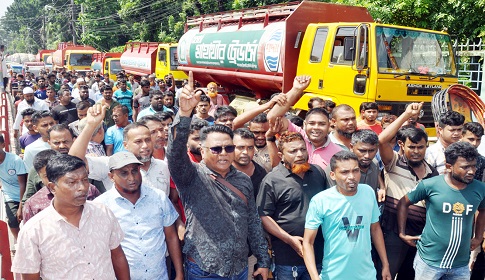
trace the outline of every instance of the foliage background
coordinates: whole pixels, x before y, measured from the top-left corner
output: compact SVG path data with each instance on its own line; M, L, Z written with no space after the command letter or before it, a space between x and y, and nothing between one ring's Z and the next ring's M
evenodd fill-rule
M42 48L55 49L58 42L71 41L74 33L79 43L90 45L102 51L121 51L126 41L143 41L176 42L183 33L185 21L187 17L216 12L288 2L279 0L82 0L75 0L73 6L69 0L16 0L7 10L6 14L0 21L0 42L7 45L7 52L26 52L35 53ZM429 0L336 0L332 1L323 1L367 7L374 18L386 23L440 30L447 27L449 33L461 41L471 38L482 38L485 34L485 0L445 0L441 1ZM74 29L71 25L71 15L74 14Z

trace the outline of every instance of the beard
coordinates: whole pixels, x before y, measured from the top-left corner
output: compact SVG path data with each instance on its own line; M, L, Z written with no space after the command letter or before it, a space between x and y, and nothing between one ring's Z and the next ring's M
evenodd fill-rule
M348 139L351 139L352 137L353 132L347 132L340 130L337 129L337 133L342 136Z
M207 97L208 96L211 98L213 98L217 96L217 92L208 91L207 93Z
M409 166L414 168L419 167L422 163L422 161L412 161L408 160L408 164Z
M32 100L26 100L27 104L32 105L35 101L35 99L30 99Z
M148 162L151 160L151 155L149 156L138 156L140 155L136 156L139 161L143 163Z
M291 169L292 173L298 174L300 173L304 173L308 171L311 168L309 163L305 163L301 164L291 164Z
M191 154L196 155L201 155L200 148L196 147L196 148L189 147L189 150Z
M473 178L469 180L467 180L463 177L464 178L460 177L453 172L452 171L451 175L453 179L461 183L468 184L470 184L473 180Z

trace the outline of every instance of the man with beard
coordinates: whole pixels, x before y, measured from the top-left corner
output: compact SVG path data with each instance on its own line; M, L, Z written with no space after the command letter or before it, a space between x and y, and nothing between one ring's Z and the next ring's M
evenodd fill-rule
M429 147L426 152L426 161L432 166L437 169L440 174L443 174L445 170L445 159L444 152L447 147L451 144L460 141L462 136L463 125L466 118L461 114L455 111L447 111L441 115L438 123L437 132L439 136L438 141L434 144Z
M210 104L210 100L208 96L204 94L201 94L200 100L196 107L196 113L193 115L193 119L200 119L208 122L210 126L214 124L214 117L210 115L209 114Z
M51 109L54 119L59 123L68 125L78 119L76 104L71 101L71 92L68 90L63 90L60 96L59 101L60 99L60 104Z
M253 191L256 198L262 180L266 175L267 173L264 168L253 160L255 152L255 137L253 133L246 128L241 128L234 130L234 134L233 143L235 146L235 156L234 160L232 164L235 168L249 176L252 182L253 187Z
M209 126L209 123L207 121L203 120L196 119L192 119L190 127L190 133L189 135L187 144L188 152L189 157L192 162L198 163L202 160L201 151L200 136L200 132L203 127Z
M104 107L106 107L106 111L105 115L104 124L106 127L110 127L114 125L115 123L112 117L113 109L119 105L121 104L117 102L118 101L112 99L112 87L108 85L103 85L100 90L101 90L103 97L103 98L98 101L97 100L97 104L101 104Z
M104 140L106 147L106 155L109 156L121 151L126 151L124 147L124 130L126 126L130 124L129 117L129 112L128 108L124 105L118 105L117 107L113 108L112 117L115 124L107 129Z
M330 133L329 137L331 141L339 146L344 150L350 150L350 145L352 134L356 131L357 127L356 115L354 109L348 105L342 104L332 109L331 119L331 123L335 130Z
M327 185L325 173L319 166L308 163L308 154L304 139L301 134L294 132L284 132L279 139L278 148L282 162L266 175L261 184L257 199L258 210L265 230L270 234L272 247L276 266L274 272L277 279L306 279L310 278L303 259L303 249L302 245L304 230L305 218L311 198L318 193L326 189ZM315 243L316 263L321 264L323 256L323 237L321 233L317 236Z
M48 106L43 100L37 99L34 95L34 90L30 87L25 87L23 90L23 95L24 99L18 104L16 117L13 125L14 133L14 138L18 138L20 136L19 132L22 119L22 113L25 109L30 108L39 111L50 111ZM24 125L22 128L22 134L26 133L28 130Z
M89 102L91 106L95 104L95 101L89 97L89 89L87 85L83 85L79 87L79 98L76 98L71 101L76 104L77 104L82 101L87 101Z
M169 111L173 113L175 116L177 113L178 109L175 105L175 99L174 94L172 91L168 90L166 90L163 94L164 111Z
M340 151L332 157L330 165L332 170L330 174L336 185L314 196L311 200L306 219L303 243L305 264L312 279L346 279L365 280L376 279L376 270L371 258L371 239L383 264L382 271L378 271L383 280L391 280L382 231L379 221L380 214L374 191L367 185L358 183L360 179L360 170L357 156L349 151ZM316 238L321 236L320 229L325 239L323 264L316 259L314 253ZM320 274L315 264L322 264L322 270Z
M470 271L468 265L470 252L482 243L485 226L485 184L474 179L476 168L476 159L478 155L477 149L469 143L459 142L450 145L445 149L446 169L446 174L423 180L398 202L398 216L399 236L408 246L417 247L418 251L414 260L415 280L436 279L470 279ZM409 206L423 200L426 204L426 223L422 234L417 236L406 231L406 226ZM474 225L475 214L478 210L478 214Z
M313 108L306 114L303 129L297 126L285 118L281 118L281 129L279 133L286 131L297 132L303 135L308 153L309 157L309 163L318 165L324 170L330 162L331 157L337 152L342 149L332 142L328 136L329 126L330 128L328 112L322 108ZM278 103L275 104L268 114L268 119L270 124L276 123L278 117L283 117L288 110L299 100L302 95L304 90L310 83L310 76L296 76L292 89L286 94L287 101L283 106ZM269 138L268 141L275 141L275 138Z
M382 161L384 165L384 178L386 197L382 219L382 225L385 238L385 242L390 268L391 275L393 279L398 273L398 279L414 279L413 260L416 252L415 248L408 245L401 240L398 235L397 210L397 205L400 199L416 186L421 180L435 176L439 174L433 167L424 160L426 152L427 140L427 136L425 132L419 128L411 127L401 128L402 124L411 117L418 115L422 107L423 103L412 103L406 110L379 135L379 149ZM406 227L406 233L412 235L420 235L425 225L426 208L423 202L418 202L410 207L412 215L407 216ZM393 151L394 144L392 141L396 134L400 148L400 153Z
M353 133L351 141L351 150L358 158L358 162L361 174L359 183L371 186L378 196L378 201L383 202L385 198L385 194L383 190L378 193L380 170L378 165L373 161L378 151L379 138L375 132L369 129L362 129L364 130L359 130ZM329 165L325 170L329 186L333 186L337 183L331 179L330 174L331 170Z
M144 80L140 81L140 85L134 92L135 96L133 99L133 109L134 107L133 115L133 119L136 120L138 119L138 113L143 110L147 108L151 105L150 100L150 83L148 80L144 79Z
M160 113L164 111L164 107L163 94L161 91L154 91L150 93L150 107L140 111L137 116L137 120L138 120L148 115L155 115L156 113Z
M127 88L127 83L125 79L119 79L117 83L117 84L114 85L120 87L113 93L113 97L121 104L126 106L129 110L129 119L133 121L132 117L133 105L133 95L132 91Z
M237 117L237 113L236 109L231 106L225 105L217 108L214 113L214 124L219 124L224 125L228 127L232 130L233 130L233 122L236 117Z
M47 87L52 87L52 89L56 92L60 90L60 86L57 82L56 84L56 74L54 74L54 72L47 74Z
M34 95L39 99L44 100L47 98L46 91L46 85L45 80L43 77L39 77L37 81L37 84L38 88L35 92Z
M165 129L168 125L163 124L161 119L154 115L147 115L138 120L137 122L146 126L149 128L152 139L152 141L154 148L154 153L153 155L155 158L163 160L165 157L165 147L167 143L168 130ZM172 121L170 118L170 124Z
M162 190L168 196L170 193L170 174L166 162L153 158L153 144L149 128L147 126L137 123L132 123L125 127L123 133L123 143L125 150L133 153L142 164L141 168L142 178L148 187L150 187ZM85 152L93 134L99 124L103 121L106 107L102 107L99 103L88 109L88 114L86 118L86 125L71 147L69 154L76 156L86 161L89 172L89 178L92 179L102 181L107 190L111 189L113 183L108 176L109 172L108 163L110 157L97 157L87 156Z

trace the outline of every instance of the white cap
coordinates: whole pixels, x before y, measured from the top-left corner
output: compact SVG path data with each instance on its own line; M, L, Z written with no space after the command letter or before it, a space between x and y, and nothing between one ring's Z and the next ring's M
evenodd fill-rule
M34 93L33 89L30 87L25 87L23 90L23 94L29 94Z

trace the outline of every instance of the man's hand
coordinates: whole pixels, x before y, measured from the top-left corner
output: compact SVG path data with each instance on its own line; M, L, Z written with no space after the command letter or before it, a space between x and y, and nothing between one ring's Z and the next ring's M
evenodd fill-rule
M261 275L263 278L263 280L267 280L269 275L269 269L267 268L259 268L255 271L254 272L252 276L255 277L258 275Z
M265 135L267 139L268 138L275 136L282 130L283 124L281 117L277 117L274 121L269 120L269 128Z
M480 245L483 240L482 236L478 236L480 237L475 237L471 239L470 247L470 251L472 251Z
M407 106L406 109L405 113L409 115L411 116L409 117L418 117L420 113L423 106L423 102L419 103L412 103Z
M302 91L306 89L309 85L311 80L311 76L307 75L302 75L300 76L296 76L293 83L293 88L297 90Z
M381 276L382 274L382 279L385 280L389 280L393 279L391 277L390 268L389 270L389 265L385 266L383 266L382 269Z
M14 132L14 138L18 138L19 136L19 130L15 129Z
M280 93L272 98L268 103L269 103L271 107L277 104L281 106L285 106L287 102L287 98L286 94Z
M191 112L192 112L193 108L195 108L200 100L200 96L202 92L200 91L195 92L193 75L192 71L189 71L189 75L188 84L184 86L179 98L179 111L181 116L190 116Z
M303 237L297 236L291 236L287 239L286 243L292 247L297 253L299 256L303 258Z
M86 118L86 124L93 126L97 126L104 120L105 116L106 110L109 107L106 105L96 104L91 107L88 110Z
M399 236L402 240L404 242L408 245L412 247L416 247L416 244L417 240L420 240L420 236L412 236L403 234L399 234Z
M377 201L380 202L384 202L385 200L386 194L386 190L384 189L379 189L377 193Z
M16 214L17 220L20 223L23 219L23 204L21 203L19 203L19 206Z

